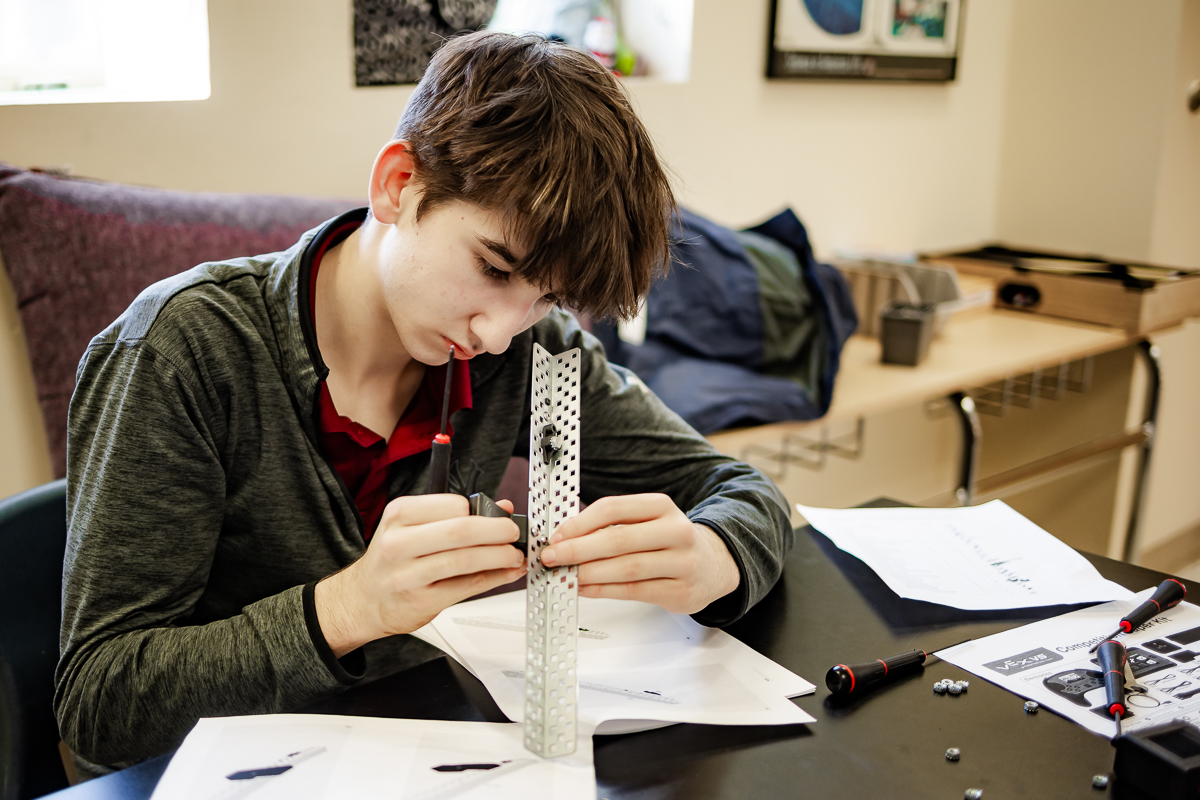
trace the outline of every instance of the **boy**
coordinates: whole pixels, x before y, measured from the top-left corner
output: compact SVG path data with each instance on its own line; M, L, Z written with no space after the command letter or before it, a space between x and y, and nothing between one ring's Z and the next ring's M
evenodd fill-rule
M565 302L602 317L633 313L666 252L672 194L645 132L613 77L585 54L542 39L481 32L449 41L436 55L370 174L369 208L350 212L309 233L287 252L201 266L151 287L90 346L81 363L69 422L68 544L56 709L63 737L91 773L171 750L199 717L294 710L355 681L427 661L436 651L406 635L455 602L516 579L525 569L511 520L467 516L467 493L494 492L512 454L527 455L530 355L535 341L553 353L581 346L581 498L591 506L561 527L542 558L549 564L578 564L581 596L640 599L715 625L731 623L762 597L778 577L792 534L785 500L762 475L717 453L625 371L608 366L600 346L555 305ZM454 370L452 494L423 494L447 371Z

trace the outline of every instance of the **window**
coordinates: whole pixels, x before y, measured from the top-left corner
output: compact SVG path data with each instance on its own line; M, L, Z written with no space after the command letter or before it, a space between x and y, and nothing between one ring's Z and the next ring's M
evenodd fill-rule
M532 31L559 38L574 46L591 51L604 63L625 76L646 76L670 82L687 82L690 69L693 5L692 0L498 0L489 28L516 33Z
M210 96L207 0L0 0L0 105L107 102L132 102L205 99Z

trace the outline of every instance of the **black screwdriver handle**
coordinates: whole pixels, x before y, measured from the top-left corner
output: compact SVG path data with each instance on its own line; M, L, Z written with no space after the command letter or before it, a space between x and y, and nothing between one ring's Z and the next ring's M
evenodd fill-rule
M448 480L452 447L449 437L439 433L435 438L432 448L427 494L439 494L448 492Z
M833 695L847 695L860 693L869 688L890 680L915 671L923 665L927 657L926 651L916 649L886 658L852 665L837 664L829 670L826 676L826 684Z
M1179 604L1186 597L1186 589L1180 581L1173 579L1167 579L1162 582L1151 597L1119 622L1122 633L1129 633L1141 626L1153 616Z
M1127 658L1126 648L1120 642L1110 639L1105 641L1099 646L1097 656L1103 675L1108 713L1119 717L1125 715L1125 665Z

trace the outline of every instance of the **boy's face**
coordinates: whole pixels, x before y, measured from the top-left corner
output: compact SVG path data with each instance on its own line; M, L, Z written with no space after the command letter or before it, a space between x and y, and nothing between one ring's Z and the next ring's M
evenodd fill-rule
M410 357L429 365L446 363L450 346L454 344L457 358L470 358L483 352L504 353L513 337L542 319L554 304L554 297L511 273L511 261L523 255L519 244L507 241L500 215L459 200L437 206L416 221L416 207L421 195L417 186L409 185L401 193L392 222L384 223L378 262L384 301L401 344Z

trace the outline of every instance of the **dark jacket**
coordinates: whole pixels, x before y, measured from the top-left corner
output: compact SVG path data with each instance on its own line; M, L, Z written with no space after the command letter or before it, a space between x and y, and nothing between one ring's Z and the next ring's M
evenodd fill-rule
M613 362L629 367L675 412L702 433L712 433L726 428L821 417L830 407L843 344L856 328L857 319L847 284L835 268L815 260L804 226L789 209L747 231L733 231L683 209L671 255L676 263L667 278L654 285L646 301L646 338L639 346L620 341L611 326L597 330Z
M200 266L147 288L117 321L92 341L81 363L69 421L67 546L56 710L63 737L77 755L95 764L120 765L171 750L200 717L285 711L298 708L369 675L398 670L434 656L432 648L408 636L389 637L337 661L319 633L311 594L315 581L354 562L366 548L353 500L321 452L315 412L319 386L327 374L312 331L308 292L312 252L338 221L366 215L362 208L309 233L286 252ZM793 537L786 500L761 473L720 454L663 405L630 372L607 365L601 346L565 313L557 310L522 335L501 355L481 355L471 362L473 406L454 415L454 472L476 477L463 491L494 492L512 455L527 455L531 349L535 341L552 353L583 347L581 405L581 499L649 491L665 492L694 520L713 528L727 544L741 572L741 587L695 616L703 623L722 626L738 618L773 586ZM390 476L389 497L419 492L427 482L428 452L396 462Z

